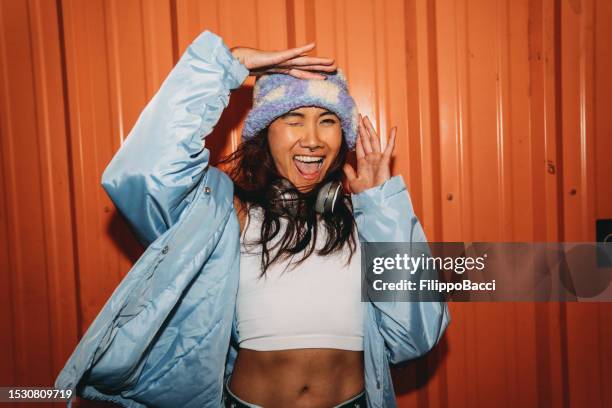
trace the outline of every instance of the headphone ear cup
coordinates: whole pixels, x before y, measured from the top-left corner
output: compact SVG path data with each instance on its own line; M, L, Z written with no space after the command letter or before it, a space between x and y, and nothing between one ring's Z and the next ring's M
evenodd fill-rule
M338 181L330 181L323 186L319 191L317 195L315 206L315 211L320 214L331 213L334 211L335 206L338 199L342 194L342 183Z

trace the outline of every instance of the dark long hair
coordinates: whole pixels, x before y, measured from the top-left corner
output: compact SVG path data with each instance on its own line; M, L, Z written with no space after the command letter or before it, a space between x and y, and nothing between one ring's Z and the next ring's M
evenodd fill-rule
M254 242L244 244L248 246L261 246L262 254L260 277L264 276L269 266L275 262L285 260L303 251L303 257L296 262L291 262L294 267L300 264L315 251L320 255L327 255L340 251L348 244L350 253L346 265L350 263L356 248L353 208L349 194L343 194L336 203L333 213L317 214L315 208L317 193L322 186L331 181L342 181L343 174L342 167L346 160L348 148L343 136L339 152L329 168L322 181L306 192L301 192L280 175L277 170L270 151L266 129L256 136L240 144L236 151L220 160L219 164L230 164L229 175L235 185L235 194L241 203L243 208L237 210L248 211L259 206L263 211L260 238ZM278 194L277 186L290 184L289 188L282 188L298 198L293 203L297 211L288 211L287 201L275 200ZM327 238L324 248L316 249L318 227L325 227ZM287 226L281 238L269 249L269 245L281 232L280 217L287 219ZM317 215L322 222L317 222Z

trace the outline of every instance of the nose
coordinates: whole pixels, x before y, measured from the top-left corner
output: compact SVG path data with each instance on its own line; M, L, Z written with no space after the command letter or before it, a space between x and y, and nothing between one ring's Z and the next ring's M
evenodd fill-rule
M307 126L307 128L303 134L300 140L300 146L308 149L312 151L318 148L323 147L322 141L318 133L318 130L316 126Z

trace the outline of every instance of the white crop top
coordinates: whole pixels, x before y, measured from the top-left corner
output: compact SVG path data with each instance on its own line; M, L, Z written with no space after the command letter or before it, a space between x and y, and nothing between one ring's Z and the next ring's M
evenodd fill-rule
M244 245L245 239L251 243L259 238L262 215L262 208L252 209L241 236L240 278L237 299L237 329L240 347L260 351L305 348L332 348L350 350L363 350L363 316L365 304L361 299L360 246L355 232L357 246L348 268L345 264L348 257L348 246L344 246L344 251L325 256L318 255L315 251L298 266L291 265L281 274L290 260L276 262L269 266L263 278L257 279L261 273L261 246ZM317 232L317 250L324 246L326 235L325 227L320 227ZM281 231L268 245L268 249L281 238L288 220L281 218ZM293 260L302 259L300 253ZM276 247L270 254L276 253Z

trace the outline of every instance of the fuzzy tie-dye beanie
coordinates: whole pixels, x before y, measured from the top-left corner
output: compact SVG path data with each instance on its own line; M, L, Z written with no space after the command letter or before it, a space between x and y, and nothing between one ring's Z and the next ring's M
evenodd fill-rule
M327 79L299 79L286 74L267 74L260 77L255 84L253 94L253 107L247 116L242 132L242 139L247 140L253 137L263 130L274 120L292 110L308 106L314 106L327 109L336 114L340 120L345 140L350 150L354 149L357 134L358 114L356 105L349 93L346 80L340 69L330 74L323 73Z

